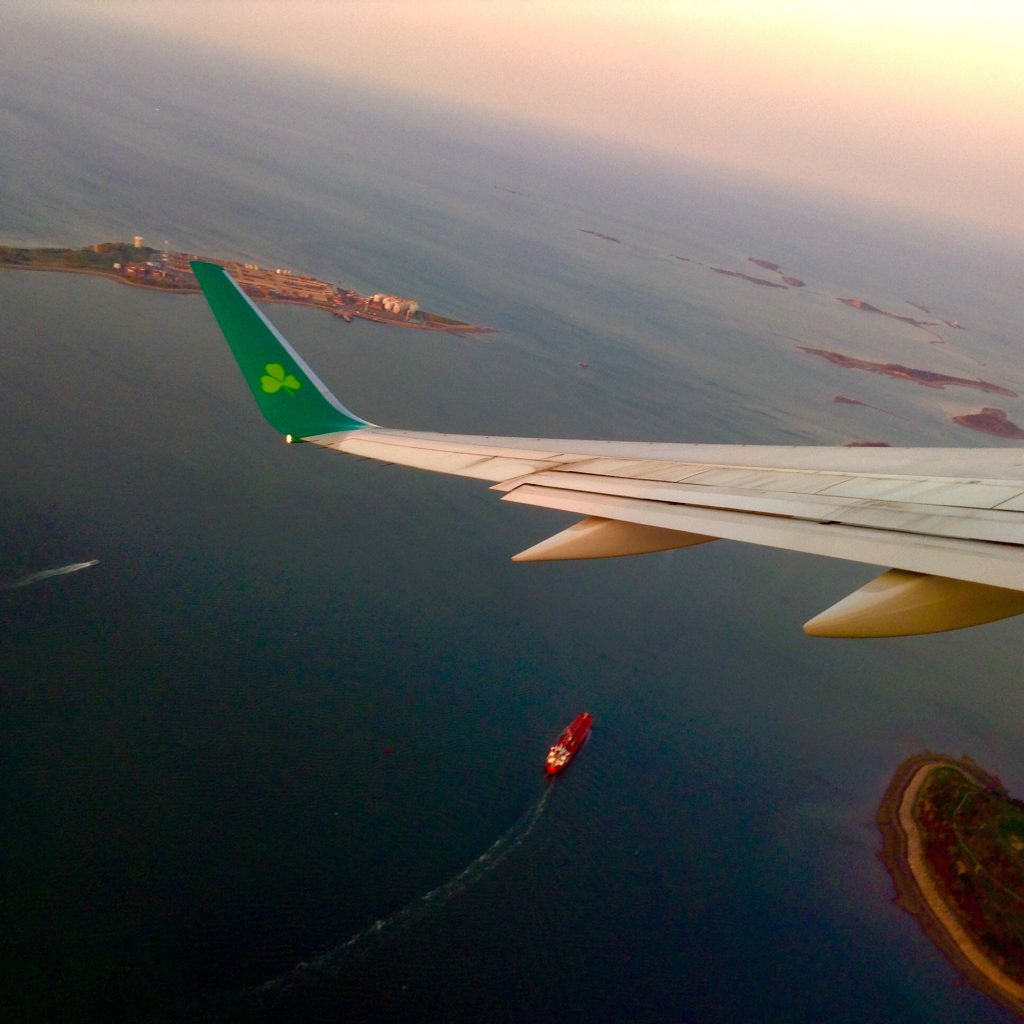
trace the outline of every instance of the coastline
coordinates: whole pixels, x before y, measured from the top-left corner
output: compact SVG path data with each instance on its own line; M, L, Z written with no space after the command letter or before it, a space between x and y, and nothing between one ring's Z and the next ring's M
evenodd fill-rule
M920 830L913 816L915 802L930 773L939 767L956 769L972 783L990 787L995 780L967 758L960 760L925 751L908 759L900 765L885 792L876 817L884 841L880 857L896 887L896 904L916 919L925 933L967 981L1014 1013L1024 1017L1024 985L1006 975L964 927L955 911L943 896L927 863Z
M85 268L59 267L7 263L0 261L0 270L15 270L37 272L79 274L104 278L129 286L166 293L199 294L201 290L197 287L193 288L183 287L170 288L166 286L155 285L132 279L120 274Z
M320 310L349 323L355 318L394 327L439 333L446 333L459 337L497 333L495 328L482 327L466 322L449 320L445 318L431 319L429 313L425 319L409 320L380 314L372 309L346 308L342 311L331 308L322 302L295 296L274 296L260 295L254 299L258 303L291 305ZM56 273L84 274L114 281L125 285L168 294L201 294L201 288L181 285L156 284L120 273L89 267L68 267L34 264L22 264L0 260L0 270L6 269Z

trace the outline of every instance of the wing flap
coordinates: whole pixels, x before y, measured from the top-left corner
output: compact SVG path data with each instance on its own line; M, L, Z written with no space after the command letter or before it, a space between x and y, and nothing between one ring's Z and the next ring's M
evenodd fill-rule
M1018 545L1024 540L1024 517L1021 513L968 506L931 505L867 500L832 494L789 494L776 491L754 491L658 481L644 481L558 472L543 472L532 476L499 484L495 489L508 490L527 484L567 491L620 496L674 505L733 510L818 523L851 525L913 534Z
M565 467L561 472L601 477L640 480L649 479L707 487L785 494L816 494L865 500L899 501L915 504L940 504L963 508L1005 508L1013 511L1013 504L1024 499L1024 488L1020 482L949 478L827 473L732 467L712 467L695 464L677 464L678 474L667 470L653 477L643 471L644 461L607 460L599 459Z
M1024 591L1024 548L988 542L909 534L896 531L807 521L745 511L673 504L667 502L550 487L525 483L505 495L503 500L597 517L622 520L645 525L832 557Z

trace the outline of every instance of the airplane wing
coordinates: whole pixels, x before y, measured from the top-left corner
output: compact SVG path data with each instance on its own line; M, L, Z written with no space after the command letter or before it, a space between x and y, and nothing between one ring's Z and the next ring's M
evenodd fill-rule
M196 261L191 266L263 414L291 443L300 441L384 462L489 481L503 500L579 514L580 522L513 557L518 561L600 558L682 548L721 538L874 564L887 571L805 624L805 632L814 636L869 637L913 635L966 627L1024 613L1024 452L1011 449L867 448L649 443L475 436L397 430L374 425L346 410L220 265Z

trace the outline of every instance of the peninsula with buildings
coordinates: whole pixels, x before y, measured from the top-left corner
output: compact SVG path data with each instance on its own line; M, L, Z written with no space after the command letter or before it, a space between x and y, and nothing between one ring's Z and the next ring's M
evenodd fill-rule
M396 327L445 332L458 335L495 333L493 329L478 326L422 310L416 300L383 293L364 295L340 285L280 267L265 268L251 262L239 262L144 246L142 236L135 236L131 242L101 242L81 249L44 247L36 248L0 247L0 268L87 273L111 278L127 284L183 294L199 292L198 283L190 268L190 261L200 259L223 266L250 297L259 302L287 303L321 309L346 322L361 319Z
M1010 797L1001 782L965 756L959 760L925 751L901 763L884 795L876 818L884 840L881 858L896 884L896 904L916 918L923 930L969 982L1012 1011L1024 1018L1024 802Z

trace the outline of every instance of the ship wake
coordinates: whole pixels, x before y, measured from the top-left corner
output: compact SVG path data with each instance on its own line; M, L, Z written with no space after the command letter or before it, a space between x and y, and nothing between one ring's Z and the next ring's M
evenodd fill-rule
M32 585L51 578L71 574L89 568L98 564L97 558L88 561L72 563L59 567L42 570L28 575L12 582L0 584L0 590L13 590Z
M241 999L276 995L318 978L339 974L350 957L382 943L392 933L416 923L437 912L501 865L522 845L534 830L548 803L553 787L547 786L543 794L519 817L515 823L467 866L443 883L368 927L354 934L343 942L260 985L242 990L236 994Z

